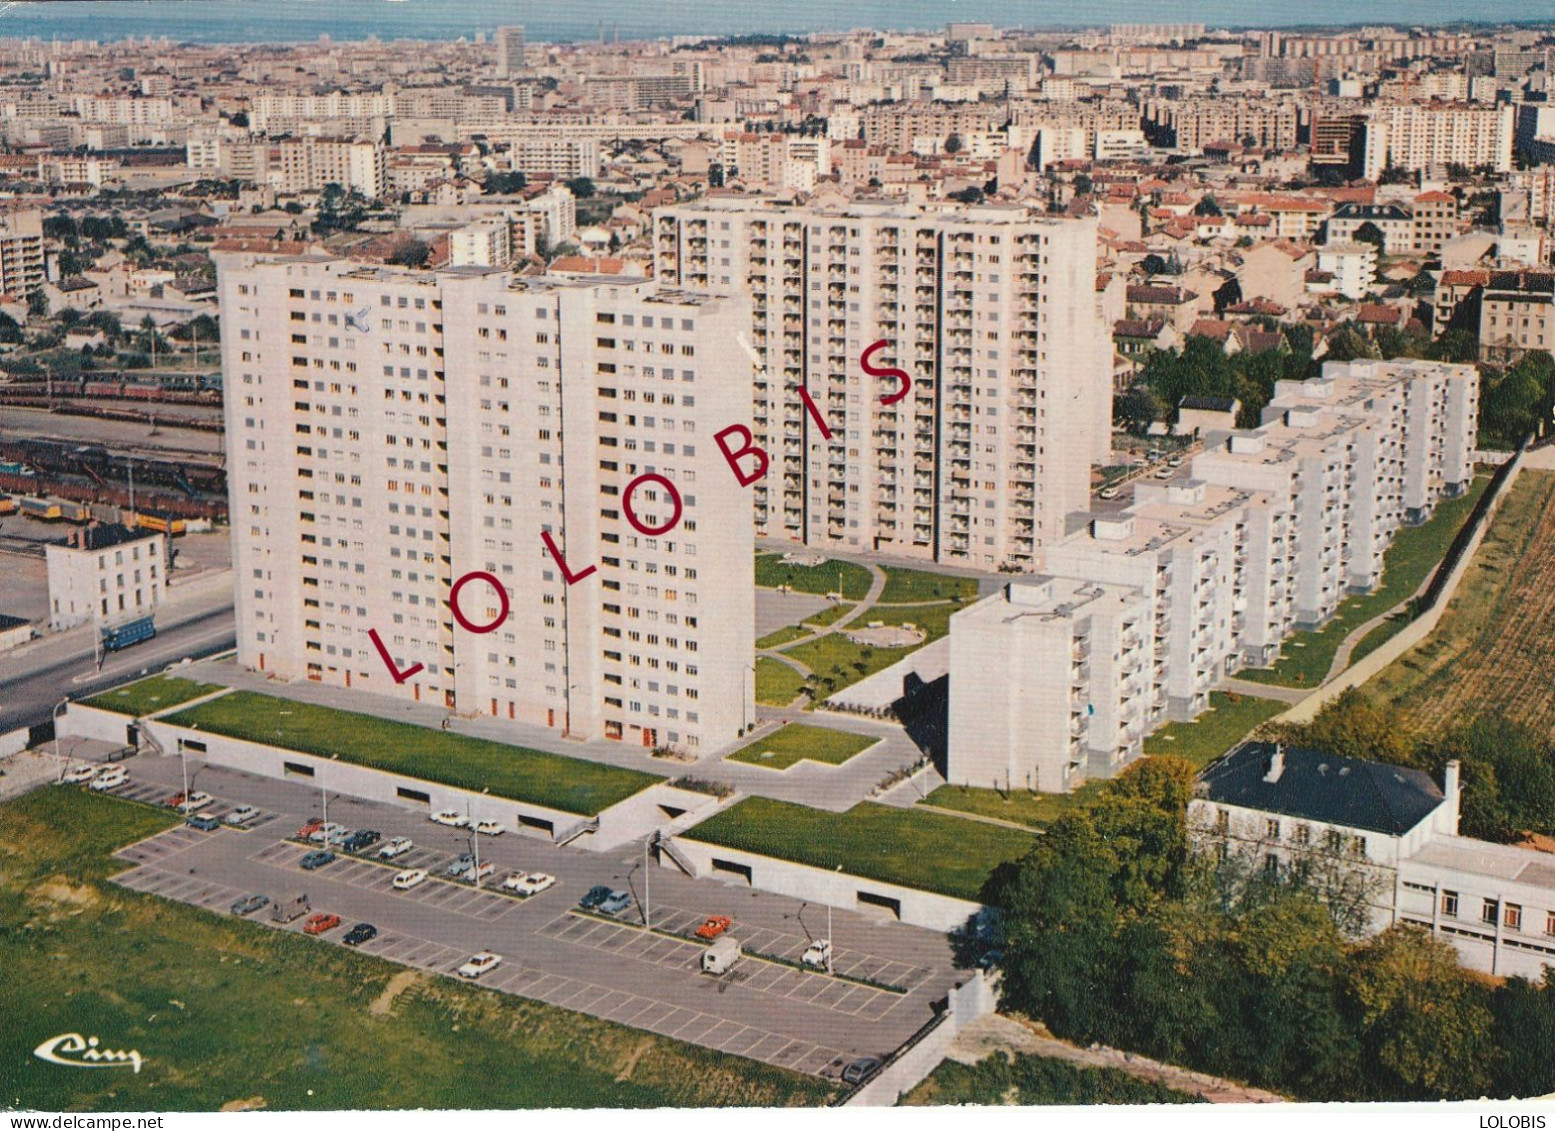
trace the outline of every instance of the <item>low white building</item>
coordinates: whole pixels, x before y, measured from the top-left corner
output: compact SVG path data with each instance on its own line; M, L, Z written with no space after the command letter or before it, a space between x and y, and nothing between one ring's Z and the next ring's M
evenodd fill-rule
M1352 301L1362 299L1376 288L1378 251L1375 245L1367 242L1344 243L1333 243L1318 249L1318 270L1332 275L1332 289Z
M58 631L86 623L103 624L150 614L162 601L166 583L166 535L150 533L115 524L99 524L73 530L68 545L49 545L46 549L51 628Z
M1447 763L1443 789L1421 771L1304 749L1257 742L1245 744L1203 772L1188 810L1189 832L1196 846L1240 854L1253 866L1277 873L1305 860L1325 874L1343 874L1359 881L1349 889L1366 903L1369 933L1405 922L1422 927L1455 946L1465 966L1499 976L1519 975L1538 981L1555 961L1555 855L1459 836L1459 764Z

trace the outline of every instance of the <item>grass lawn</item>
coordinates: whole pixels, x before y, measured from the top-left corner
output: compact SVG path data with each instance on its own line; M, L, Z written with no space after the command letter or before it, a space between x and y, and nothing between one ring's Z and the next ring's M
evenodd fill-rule
M1292 687L1317 687L1326 679L1338 648L1348 634L1362 624L1410 598L1439 563L1488 484L1489 475L1477 475L1464 496L1439 503L1433 516L1421 526L1400 528L1385 555L1382 581L1372 593L1343 599L1333 619L1319 631L1295 633L1284 642L1279 660L1270 668L1238 671L1239 679Z
M126 866L108 857L118 847L177 823L175 817L141 806L65 787L47 787L0 806L0 952L6 1022L0 1037L0 1107L51 1111L212 1111L235 1101L280 1110L338 1109L731 1106L824 1103L834 1092L825 1082L553 1007L427 975L340 947L120 888L105 881ZM99 1036L108 1048L137 1050L145 1060L141 1071L76 1071L37 1060L31 1051L48 1037L71 1032Z
M727 759L784 771L802 759L838 766L880 741L875 737L792 722L767 736L729 755Z
M1229 750L1263 722L1288 709L1290 705L1280 701L1240 695L1233 701L1230 693L1216 691L1211 693L1209 709L1190 722L1170 722L1144 738L1144 752L1148 755L1171 754L1189 760L1196 768L1202 768Z
M657 775L440 731L357 713L316 706L240 690L171 715L162 721L233 737L342 760L457 787L489 791L498 796L591 816L663 779Z
M810 635L811 631L794 625L790 625L776 630L757 640L756 645L757 649L772 649Z
M959 596L968 600L977 598L978 581L974 578L952 576L915 569L884 565L887 581L880 598L880 603L912 603L933 601Z
M833 633L788 649L784 652L809 668L817 675L833 682L828 686L823 682L819 699L824 698L886 667L914 651L916 647L887 648L856 644L841 633ZM871 615L868 619L882 619Z
M137 717L145 715L223 690L222 686L162 675L142 680L83 700L83 705Z
M1067 794L1039 794L1018 787L1007 794L997 789L946 785L937 788L920 804L953 811L1000 819L1036 828L1045 828L1062 813L1082 806L1097 797L1106 783L1102 781L1089 781Z
M826 627L841 619L853 610L856 606L852 603L840 602L827 607L804 619L804 624L816 627Z
M806 566L783 562L781 554L759 554L755 560L755 579L758 586L772 588L787 585L794 591L823 595L840 590L846 601L859 601L867 595L872 582L872 575L865 567L833 558L818 566Z
M799 696L804 685L803 677L792 668L780 661L766 657L757 657L755 663L755 698L758 703L769 706L787 706Z
M1555 737L1555 682L1549 677L1549 658L1555 647L1555 498L1555 474L1525 469L1508 492L1433 632L1365 684L1361 690L1376 700L1402 708L1402 723L1420 737L1435 737L1458 723L1490 713Z
M841 865L845 873L975 901L997 865L1023 857L1033 843L1031 834L981 822L955 819L863 801L844 813L828 812L761 797L749 797L691 829L688 838L829 870Z
M948 1058L900 1101L903 1106L949 1105L1001 1106L1195 1103L1204 1102L1197 1097L1108 1067L1082 1067L1054 1058L996 1052L970 1066Z

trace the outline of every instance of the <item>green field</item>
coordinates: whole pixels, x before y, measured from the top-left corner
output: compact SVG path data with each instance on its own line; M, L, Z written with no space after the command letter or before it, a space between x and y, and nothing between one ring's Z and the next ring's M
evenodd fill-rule
M839 765L881 740L875 737L792 722L767 736L729 755L728 760L753 764L776 770L786 770L802 759L832 765Z
M572 1107L751 1106L825 1103L834 1093L825 1082L545 1005L432 976L326 943L119 888L105 879L125 867L108 853L177 822L174 817L123 800L52 786L0 806L0 990L6 1023L0 1034L0 1107L53 1111L212 1111L230 1103L287 1110L442 1108L459 1109ZM31 1051L49 1037L71 1032L100 1037L106 1047L140 1052L143 1070L81 1071L42 1062Z
M772 588L787 585L794 591L823 595L840 590L845 600L857 602L867 596L873 577L866 568L849 562L833 559L817 566L806 566L783 562L780 554L761 554L755 558L755 579L758 586Z
M1041 794L1018 788L1005 792L1000 790L947 784L936 789L918 804L937 808L1007 821L1039 829L1047 826L1062 813L1082 806L1093 800L1105 786L1105 781L1092 781L1083 784L1073 791L1062 794Z
M1210 707L1192 722L1169 722L1144 738L1145 755L1169 754L1186 759L1197 768L1202 768L1229 750L1264 722L1288 709L1290 705L1280 701L1249 696L1216 691L1210 693Z
M487 790L498 796L590 817L663 779L657 775L440 731L353 712L347 712L240 690L166 717L167 723L351 762L434 782L474 790Z
M1269 668L1238 671L1238 679L1294 687L1317 687L1325 680L1338 649L1347 635L1366 622L1409 599L1416 592L1443 557L1489 482L1489 475L1477 475L1464 496L1439 503L1432 517L1421 526L1400 528L1384 557L1383 581L1370 593L1343 599L1333 619L1320 630L1294 633L1284 642L1279 660Z
M818 628L827 627L844 617L856 607L853 603L842 602L833 604L805 618L803 624Z
M990 824L864 802L841 814L759 797L749 797L690 830L687 838L830 870L839 867L849 874L975 901L996 866L1023 856L1033 844L1031 834Z
M137 717L146 715L223 690L221 685L210 684L164 675L159 675L99 694L82 701L82 705Z
M790 625L776 630L757 640L756 644L757 650L766 650L773 649L811 635L810 630L794 625Z
M788 706L799 696L804 685L803 677L792 668L780 661L766 657L757 657L755 664L755 698L758 703L769 706Z
M901 1099L904 1106L947 1105L1065 1105L1203 1103L1198 1097L1106 1067L1083 1068L1062 1060L1023 1054L995 1053L970 1066L947 1058L931 1075Z
M882 604L931 602L958 596L965 600L976 598L979 587L977 579L947 575L920 570L893 566L882 566L888 579L879 600Z

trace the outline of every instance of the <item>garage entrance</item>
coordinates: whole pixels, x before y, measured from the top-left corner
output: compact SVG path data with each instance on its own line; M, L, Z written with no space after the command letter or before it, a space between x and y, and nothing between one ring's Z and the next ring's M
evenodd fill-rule
M865 914L893 920L900 920L901 916L900 900L860 890L856 894L858 909Z
M712 871L721 878L736 880L748 886L753 885L751 866L714 858L711 862Z

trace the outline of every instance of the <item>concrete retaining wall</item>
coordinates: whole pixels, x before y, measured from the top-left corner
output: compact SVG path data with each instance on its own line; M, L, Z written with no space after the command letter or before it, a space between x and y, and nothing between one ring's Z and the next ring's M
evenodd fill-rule
M0 736L0 758L9 757L21 752L28 747L31 728L24 727Z
M823 869L680 837L673 842L675 849L694 864L697 876L719 878L734 883L745 883L744 876L729 869L714 867L714 860L749 869L749 887L850 911L890 915L890 910L860 899L861 894L897 903L900 921L946 933L963 925L969 917L984 909L979 903ZM662 866L674 867L670 861L661 859Z
M123 746L128 744L127 732L136 722L135 717L71 702L57 723L60 734L94 739Z
M956 1036L969 1024L994 1012L997 1004L996 997L985 975L977 970L967 981L950 990L947 1010L936 1027L902 1050L871 1080L846 1100L843 1106L891 1106L932 1072L945 1057Z

